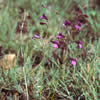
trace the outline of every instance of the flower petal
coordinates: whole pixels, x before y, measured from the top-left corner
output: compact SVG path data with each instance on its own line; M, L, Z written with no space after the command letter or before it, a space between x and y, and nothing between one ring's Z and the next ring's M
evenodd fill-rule
M70 21L66 20L65 19L63 26L65 27L70 25L72 23Z
M48 19L44 13L42 14L44 15L40 16L41 21L43 19L44 19L48 21Z
M58 44L54 43L53 46L53 48L58 48Z
M75 25L75 28L80 31L81 29L81 27L79 25Z
M36 35L35 34L33 38L32 36L32 39L37 38L35 39L40 39L40 36Z
M74 66L76 66L76 61L74 60L72 60L71 64Z
M70 61L71 59L71 64L74 66L76 66L77 62L77 58L69 58Z
M56 35L56 38L60 39L66 37L61 33L63 32L57 32L60 34Z
M76 41L77 46L78 48L82 48L82 41Z

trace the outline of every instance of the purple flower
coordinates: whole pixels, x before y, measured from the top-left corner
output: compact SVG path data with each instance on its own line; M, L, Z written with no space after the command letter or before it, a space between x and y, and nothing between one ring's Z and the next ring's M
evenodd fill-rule
M75 28L80 31L81 29L81 27L77 25L75 25Z
M42 14L44 15L40 16L41 21L43 19L44 19L48 21L48 19L44 13Z
M54 42L53 47L54 48L58 48L58 44L55 44Z
M78 22L75 26L76 29L80 31L81 29L82 23Z
M69 21L65 20L63 26L66 27L70 25L72 23Z
M71 60L71 64L74 66L76 66L77 60L76 58Z
M72 65L75 66L76 66L77 62L77 58L70 58L71 62Z
M79 24L77 25L82 26L82 23L80 22L77 23Z
M82 41L76 41L77 45L77 48L82 48Z
M36 35L35 34L32 38L32 39L37 38L35 39L40 39L40 36Z
M61 33L63 32L57 32L60 34L56 35L56 38L60 39L66 37Z
M59 41L51 41L53 44L53 48L59 48Z

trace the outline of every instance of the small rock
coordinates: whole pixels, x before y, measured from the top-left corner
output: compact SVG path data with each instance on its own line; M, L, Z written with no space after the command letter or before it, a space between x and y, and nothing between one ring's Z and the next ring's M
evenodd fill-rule
M0 60L0 66L1 68L6 70L9 69L13 68L16 64L16 55L14 54L6 54L8 55L3 55L5 56L1 59Z

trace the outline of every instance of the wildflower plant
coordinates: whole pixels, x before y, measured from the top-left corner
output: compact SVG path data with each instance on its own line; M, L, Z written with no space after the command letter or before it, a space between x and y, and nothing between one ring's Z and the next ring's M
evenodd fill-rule
M57 31L58 35L57 34L55 40L53 40L49 41L53 44L53 48L55 48L57 52L57 49L60 49L60 54L58 54L59 55L58 58L57 57L53 57L55 58L60 60L61 58L63 60L62 56L63 57L65 57L63 56L67 54L63 54L66 52L64 51L68 51L65 53L69 53L67 52L71 49L68 48L68 44L69 46L72 42L73 43L74 40L77 45L77 48L81 49L82 47L83 42L81 40L77 40L76 41L78 33L81 31L81 28L84 23L85 17L87 18L87 15L86 14L82 15L82 13L78 16L81 16L80 19L77 19L77 17L75 17L76 21L75 19L75 23L68 20L65 20L63 24L64 28L66 28L70 26L71 28L71 30L66 32L73 32L69 34L71 35L71 38L69 38L67 34L69 33L65 33L63 36L62 32L58 32ZM41 21L42 20L45 19L48 23L48 19L44 13L42 14L44 15L40 16ZM76 65L76 61L74 58L72 61L73 66L74 65ZM74 34L73 27L74 29L77 33L77 35L75 32ZM81 17L83 18L83 21L81 19L80 21ZM67 56L72 56L70 54ZM62 62L66 62L64 61L59 61ZM58 53L53 53L55 54L58 55L56 54ZM67 61L67 58L66 59Z

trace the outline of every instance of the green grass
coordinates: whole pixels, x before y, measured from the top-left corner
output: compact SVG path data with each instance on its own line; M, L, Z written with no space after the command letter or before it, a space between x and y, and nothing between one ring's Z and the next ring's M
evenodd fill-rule
M72 31L69 29L64 29L62 25L65 19L73 20L74 16L73 10L74 4L73 0L64 0L60 1L56 0L36 0L17 0L15 3L14 0L9 0L9 1L1 5L0 14L0 44L3 48L1 52L6 55L5 51L7 48L9 53L15 52L17 56L17 63L15 67L9 70L5 71L0 70L0 100L5 100L4 97L8 100L65 100L100 100L100 43L100 18L99 20L100 15L100 11L97 9L94 10L89 8L88 0L86 0L83 2L80 2L80 0L75 0L77 5L79 6L83 13L88 14L88 23L89 23L87 27L83 26L83 30L73 39L71 33ZM61 58L60 49L56 49L52 47L52 43L49 42L51 39L56 40L56 36L59 31L63 32L67 38L66 42L68 49L65 50L64 58ZM25 17L26 14L29 14L33 19L29 19L25 18L25 23L27 23L28 32L24 33L23 30L16 34L16 29L18 22L21 22L24 18L21 18L18 16ZM46 25L40 26L40 17L44 12L49 19L48 24L48 29ZM83 42L83 48L80 50L76 48L76 44L72 41L79 40L80 38ZM74 58L77 57L77 65L73 67L67 59L70 56ZM53 56L55 50L60 59L64 59L62 65L59 59L55 60ZM36 39L32 40L33 34L40 34L41 39ZM19 7L25 8L25 13L19 14ZM85 11L83 8L84 3L87 5L87 9ZM44 63L50 60L49 64L46 67ZM23 55L22 60L24 56L24 61L21 61L19 57ZM41 6L43 4L49 8L42 8ZM91 32L89 36L85 36L87 32ZM60 13L57 16L56 11ZM91 37L95 38L93 42ZM19 65L19 59L21 62ZM32 25L32 21L34 22ZM79 57L77 56L82 55ZM35 63L35 65L32 64Z

